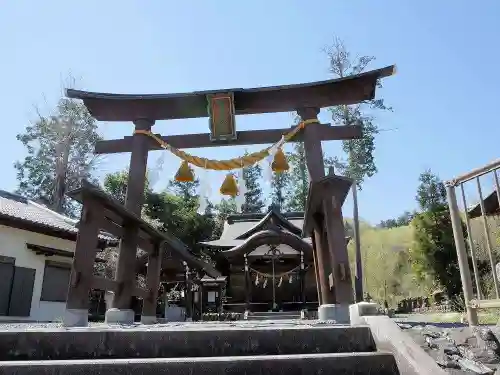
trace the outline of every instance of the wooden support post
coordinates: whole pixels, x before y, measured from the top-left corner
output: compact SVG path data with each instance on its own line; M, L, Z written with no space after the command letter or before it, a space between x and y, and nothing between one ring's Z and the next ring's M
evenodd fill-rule
M344 304L349 304L353 303L353 295L352 280L345 236L345 230L343 221L342 208L339 202L338 203L335 198L324 203L326 234L328 239L329 251L331 260L333 280L336 298L335 303Z
M306 276L304 260L304 254L301 250L300 255L300 288L301 296L300 294L301 302L301 308L304 309L306 304L305 282L305 276Z
M138 228L135 226L129 226L124 231L124 236L120 242L119 256L116 273L116 280L119 284L118 291L113 300L113 310L127 310L123 313L112 311L117 315L108 320L115 322L131 323L130 318L131 301L132 291L135 286L136 279L135 266L138 241ZM134 134L132 144L132 148L127 186L127 191L125 203L125 207L140 217L142 207L144 199L144 192L146 177L147 161L150 141L148 136L143 134ZM155 121L142 119L134 121L136 130L150 130ZM106 319L108 319L108 310Z
M203 310L205 298L204 293L205 295L205 293L202 282L201 284L200 282L199 293L199 315L200 313L199 320L202 321L203 319Z
M311 238L312 239L313 255L314 273L315 271L316 286L317 292L318 304L321 304L322 299L321 292L321 285L319 279L319 272L317 254L317 249L316 238L314 234Z
M245 309L246 311L250 311L250 296L251 290L250 279L249 270L248 259L246 254L244 254L244 262L245 282Z
M321 299L319 302L320 305L335 303L335 291L329 280L332 271L330 261L330 255L328 251L328 242L324 227L324 219L318 215L315 219L314 233L316 248L318 264L320 286L321 288Z
M68 326L87 326L88 322L88 315L89 293L91 288L93 277L93 265L97 251L99 230L103 219L103 211L98 203L89 199L85 199L83 206L72 267L66 305L66 309L64 319L64 324Z
M354 284L355 286L355 298L356 302L363 302L363 270L360 239L359 219L359 215L357 193L357 185L355 181L352 186L353 206L354 235L355 245L355 253L356 271Z
M193 319L192 306L192 290L191 292L192 286L191 276L189 267L187 263L183 262L185 272L184 275L185 290L184 295L184 299L186 314L186 320L192 321L191 320Z
M149 254L148 261L146 279L146 287L148 291L148 297L143 300L143 304L141 320L142 324L153 324L157 322L156 315L158 292L160 286L161 264L163 252L163 246L160 244L155 244L153 253Z
M318 132L320 123L312 123L305 126L303 132L304 146L309 178L311 182L321 179L325 174L321 139ZM324 253L328 251L329 247L327 241L322 232L324 228L322 224L317 223L314 233L318 265L319 277L321 293L321 299L320 304L332 303L330 288L328 281L328 275L332 272L329 263L325 263ZM312 120L316 120L319 113L319 108L303 108L296 111L303 121Z

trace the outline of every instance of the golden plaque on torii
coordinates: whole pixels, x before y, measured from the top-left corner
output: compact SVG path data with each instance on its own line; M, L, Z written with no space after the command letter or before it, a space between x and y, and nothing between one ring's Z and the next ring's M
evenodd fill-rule
M235 119L234 96L232 92L225 93L219 93L207 94L208 108L210 132L210 139L213 141L224 141L236 139Z

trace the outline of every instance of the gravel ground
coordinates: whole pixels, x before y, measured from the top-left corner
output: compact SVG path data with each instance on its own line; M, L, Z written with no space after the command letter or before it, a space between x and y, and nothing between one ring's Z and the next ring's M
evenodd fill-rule
M494 372L498 368L500 368L500 347L498 347L498 341L492 342L500 336L500 330L494 326L484 326L479 329L483 332L492 332L494 339L490 336L489 340L483 340L470 328L461 324L431 324L425 325L413 323L411 324L399 323L400 327L413 338L415 342L421 346L425 351L439 363L447 366L446 370L451 374L456 375L464 375L477 374L482 372L454 368L450 368L459 364L451 357L460 358L466 361L471 360L477 364L478 363L485 365Z

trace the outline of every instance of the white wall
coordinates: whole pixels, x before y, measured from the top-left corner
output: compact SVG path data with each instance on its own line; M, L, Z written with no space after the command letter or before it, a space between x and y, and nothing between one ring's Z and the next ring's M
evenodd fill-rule
M71 264L72 258L54 256L46 257L43 255L37 255L26 247L26 243L42 246L50 247L56 249L74 252L75 246L75 242L0 225L0 255L16 258L15 266L31 268L36 270L30 317L0 316L0 321L5 320L53 321L60 320L63 316L65 308L65 303L40 301L45 263L47 259L59 262L63 262Z

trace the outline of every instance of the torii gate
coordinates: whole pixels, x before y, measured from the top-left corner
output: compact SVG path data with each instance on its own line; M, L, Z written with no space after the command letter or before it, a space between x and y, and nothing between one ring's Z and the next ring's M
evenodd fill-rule
M210 133L166 136L156 135L171 146L181 149L259 144L270 144L278 141L290 129L279 129L236 131L235 115L272 113L296 111L306 125L291 141L304 141L306 160L311 184L324 180L325 172L321 141L354 139L361 137L361 128L357 126L333 126L319 123L317 116L321 108L339 105L350 105L374 98L378 80L395 74L395 66L388 67L338 79L303 84L245 89L232 89L175 94L147 95L132 95L97 93L68 89L67 97L82 100L93 117L101 121L132 121L135 126L135 134L121 139L98 141L95 150L95 154L131 153L125 208L136 215L140 215L146 178L148 152L161 148L148 134L157 120L163 120L210 117ZM345 197L335 199L335 193L323 198L314 193L311 185L308 205L312 211L306 214L307 227L304 236L313 235L314 256L320 302L324 306L341 305L345 307L354 301L341 206ZM127 234L127 241L121 241L116 280L122 287L113 302L113 309L130 310L133 283L129 279L136 276L128 269L134 264L139 237L135 230ZM351 182L342 177L341 185L350 187Z

